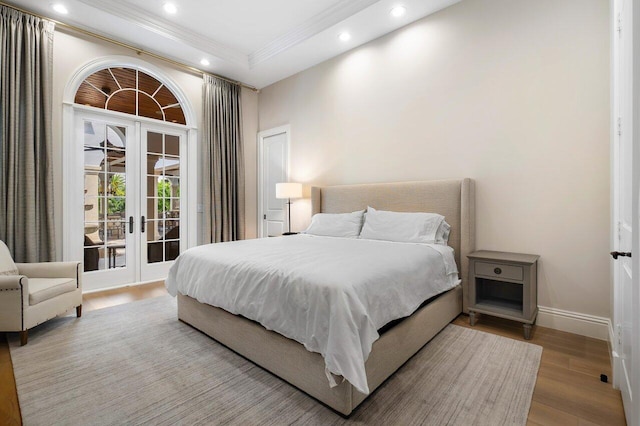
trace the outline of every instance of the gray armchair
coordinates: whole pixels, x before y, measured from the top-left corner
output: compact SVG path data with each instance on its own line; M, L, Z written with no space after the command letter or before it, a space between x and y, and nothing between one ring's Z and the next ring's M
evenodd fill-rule
M28 338L28 330L75 307L77 317L81 317L82 297L82 262L47 262L43 263L15 264L7 247L4 242L0 241L0 331L9 332L20 332L21 344L26 345Z

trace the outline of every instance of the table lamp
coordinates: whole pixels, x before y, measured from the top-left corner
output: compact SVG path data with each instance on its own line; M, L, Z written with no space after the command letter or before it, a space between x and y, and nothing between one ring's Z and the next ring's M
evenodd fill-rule
M300 198L302 197L302 183L297 183L290 182L286 183L276 183L276 199L288 199L288 232L283 233L283 235L291 235L297 233L291 232L291 199Z

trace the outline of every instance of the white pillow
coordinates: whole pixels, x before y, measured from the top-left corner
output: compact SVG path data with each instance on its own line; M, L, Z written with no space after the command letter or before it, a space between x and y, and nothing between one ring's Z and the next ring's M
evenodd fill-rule
M361 233L364 211L365 210L348 213L337 214L321 213L315 214L312 218L311 224L303 233L312 235L353 238L357 238Z
M450 233L450 226L444 219L438 228L438 229L436 233L436 237L435 244L448 245L448 241Z
M372 207L368 207L365 221L359 238L365 239L382 240L400 242L434 244L447 244L450 227L444 220L444 216L433 213L406 213L376 210Z

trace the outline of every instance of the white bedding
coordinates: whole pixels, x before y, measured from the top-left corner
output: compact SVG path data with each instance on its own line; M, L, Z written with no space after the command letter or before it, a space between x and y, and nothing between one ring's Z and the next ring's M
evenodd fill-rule
M169 293L175 296L178 292L232 313L241 315L304 345L307 350L320 353L325 361L327 376L331 386L337 385L331 373L345 377L360 393L369 394L364 366L374 341L379 338L378 330L392 320L409 316L427 299L453 288L460 282L452 248L447 246L300 235L213 244L192 248L180 255L170 270L166 283Z

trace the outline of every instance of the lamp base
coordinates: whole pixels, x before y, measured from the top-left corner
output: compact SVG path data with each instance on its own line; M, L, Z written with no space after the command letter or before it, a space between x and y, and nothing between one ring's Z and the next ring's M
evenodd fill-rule
M290 235L296 235L300 233L297 232L285 232L281 235L285 236Z

